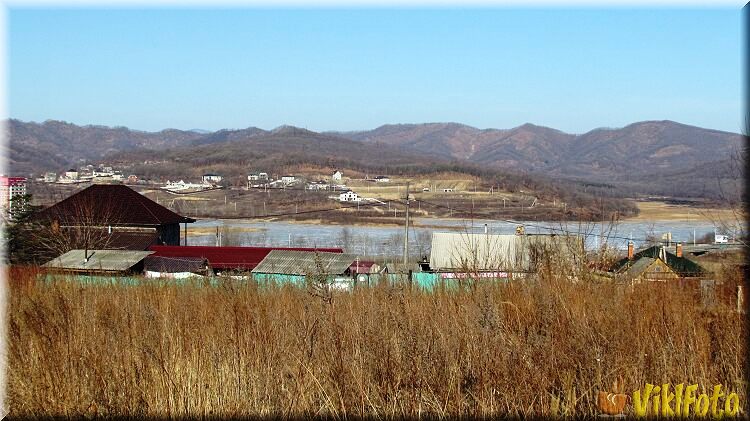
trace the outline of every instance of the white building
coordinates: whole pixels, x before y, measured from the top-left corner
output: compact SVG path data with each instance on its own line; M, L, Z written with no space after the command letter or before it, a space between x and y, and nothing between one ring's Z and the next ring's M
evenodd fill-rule
M714 243L719 244L725 244L729 242L729 236L727 235L715 234L715 238Z
M343 173L340 171L338 170L334 172L332 176L332 180L337 181L341 181L343 176Z
M248 181L253 181L268 180L268 174L265 172L253 172L248 175L247 178Z
M65 172L65 178L72 180L77 180L79 176L79 174L77 170L73 169L69 169L69 170Z
M281 179L282 183L287 185L290 184L294 183L297 179L297 177L293 175L283 175Z
M95 170L92 172L92 176L95 177L109 177L113 175L114 173L111 171L107 171L103 169L101 170Z
M342 202L360 202L362 199L355 192L351 191L347 191L339 194L339 201Z
M215 174L211 173L207 173L202 176L202 181L205 183L218 183L222 181L222 176Z
M310 190L328 190L330 186L324 181L320 180L311 182L307 185L307 189Z
M210 184L205 182L200 184L187 182L187 183L182 180L175 182L171 182L168 180L165 186L162 187L162 189L173 192L184 192L194 190L198 191L213 188Z
M531 270L536 264L538 259L545 257L556 259L572 260L583 253L583 237L569 235L534 235L492 234L444 232L433 232L430 256L430 269L438 271L483 271L526 272Z
M18 197L26 195L26 185L27 179L23 177L16 177L0 176L0 212L4 216L8 215L12 208L14 199Z
M54 183L56 180L57 182L57 174L54 172L46 172L44 176L44 182L47 183Z
M390 178L387 176L377 176L373 179L377 182L381 182L385 183L390 182Z

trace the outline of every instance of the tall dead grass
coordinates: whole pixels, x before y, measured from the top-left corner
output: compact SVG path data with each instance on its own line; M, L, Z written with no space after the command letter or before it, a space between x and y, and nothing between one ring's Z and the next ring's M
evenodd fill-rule
M107 415L130 416L305 416L314 415L395 417L399 416L586 415L596 414L596 395L621 376L628 391L639 389L646 383L697 383L706 388L719 383L741 395L745 406L746 331L743 319L726 304L707 312L696 305L692 291L644 284L628 292L609 283L571 282L549 274L536 279L502 284L476 284L459 291L418 292L404 288L381 286L334 294L330 302L296 287L264 289L227 281L219 287L163 286L84 286L73 282L37 283L29 271L13 270L10 277L8 405L13 416L50 416Z

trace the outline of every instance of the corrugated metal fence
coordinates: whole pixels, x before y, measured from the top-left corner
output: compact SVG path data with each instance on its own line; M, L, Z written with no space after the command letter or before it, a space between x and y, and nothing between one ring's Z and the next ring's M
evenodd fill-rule
M330 275L326 276L326 282L336 289L343 290L350 290L360 287L370 287L385 283L392 286L402 285L429 291L441 288L452 289L476 280L495 282L504 282L523 275L503 272L489 272L474 274L447 272L408 272L406 273L369 274L359 274L354 277L336 276ZM150 285L189 285L218 286L225 280L229 279L241 282L254 282L263 287L291 285L301 287L306 285L307 281L305 275L273 274L248 274L220 277L205 277L199 276L183 279L149 278L137 276L119 276L49 273L41 275L41 280L49 282L60 280L74 281L90 285L123 285L127 286Z

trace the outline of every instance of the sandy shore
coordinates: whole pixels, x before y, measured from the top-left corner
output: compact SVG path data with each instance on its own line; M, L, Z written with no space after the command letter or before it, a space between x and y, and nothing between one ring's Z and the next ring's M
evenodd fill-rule
M742 214L736 214L732 209L720 209L698 208L681 205L674 205L663 202L636 202L640 212L638 216L623 219L626 221L687 221L706 222L727 221L735 221L743 218Z

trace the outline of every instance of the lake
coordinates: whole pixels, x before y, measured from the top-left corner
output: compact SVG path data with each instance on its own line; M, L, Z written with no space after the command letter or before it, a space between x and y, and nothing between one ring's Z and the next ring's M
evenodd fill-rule
M404 226L332 225L327 224L274 221L230 220L214 219L198 221L188 225L188 245L216 245L216 234L210 231L215 227L239 228L250 232L233 232L223 238L222 245L265 246L342 247L348 252L371 257L400 255L403 247ZM656 221L652 222L634 221L619 222L616 226L594 223L525 221L524 225L526 234L543 234L568 232L583 235L588 248L596 248L603 242L619 249L626 249L628 240L632 238L637 248L644 243L648 236L660 236L664 233L672 232L672 242L692 243L694 236L699 239L706 234L714 232L714 225L706 221ZM460 231L470 233L481 233L486 231L492 234L510 234L516 231L517 223L477 219L472 221L458 219L416 218L412 221L417 225L409 229L409 240L410 254L428 256L432 232ZM201 234L191 234L191 229L199 228Z

